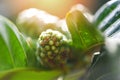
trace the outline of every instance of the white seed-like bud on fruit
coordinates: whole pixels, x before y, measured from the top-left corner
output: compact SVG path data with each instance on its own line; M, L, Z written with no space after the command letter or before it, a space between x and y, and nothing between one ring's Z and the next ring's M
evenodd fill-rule
M45 48L45 50L50 50L50 46L46 45Z
M49 45L53 45L54 43L51 39L49 42Z

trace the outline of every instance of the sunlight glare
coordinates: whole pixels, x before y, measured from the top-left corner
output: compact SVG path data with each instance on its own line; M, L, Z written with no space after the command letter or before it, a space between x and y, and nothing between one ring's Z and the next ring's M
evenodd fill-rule
M32 17L40 19L39 20L44 22L45 23L55 23L59 18L48 13L42 10L40 10L35 8L32 8L28 9L22 12L20 15L22 15L23 19L25 16L28 20L29 19Z

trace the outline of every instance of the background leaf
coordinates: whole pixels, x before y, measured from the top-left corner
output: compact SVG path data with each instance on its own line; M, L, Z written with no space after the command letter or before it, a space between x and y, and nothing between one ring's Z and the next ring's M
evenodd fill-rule
M40 67L40 64L37 59L36 56L37 42L36 44L37 41L29 37L26 37L22 34L20 34L20 39L22 43L22 45L24 49L25 53L26 51L27 61L27 66L30 67Z
M1 16L0 17L0 46L1 44L0 49L0 71L3 70L9 69L12 68L21 67L25 67L26 65L26 55L24 50L22 46L22 44L20 40L20 37L19 32L14 24L5 18Z
M117 31L118 33L120 30L119 26L120 27L119 23L120 25L120 18L119 20L120 14L120 7L119 9L120 5L120 1L118 0L111 0L109 1L99 8L97 12L95 13L94 18L94 22L97 28L102 32L103 32L104 35L108 37L109 36L110 37L114 37L114 33L115 35Z
M46 70L42 71L44 70L30 69L18 69L16 70L8 71L0 73L0 80L52 80L57 79L57 76L58 78L61 74L61 72L56 70L55 72L55 70L51 71Z

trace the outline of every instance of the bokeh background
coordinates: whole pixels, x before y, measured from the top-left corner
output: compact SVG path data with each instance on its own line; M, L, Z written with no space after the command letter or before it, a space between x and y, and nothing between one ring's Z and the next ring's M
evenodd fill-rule
M0 0L0 15L2 15L9 18L10 19L14 21L16 17L22 10L30 8L36 8L44 10L50 13L51 14L52 14L61 18L64 18L67 12L70 10L71 6L75 5L76 4L80 3L84 5L94 14L100 6L104 4L106 2L110 0Z

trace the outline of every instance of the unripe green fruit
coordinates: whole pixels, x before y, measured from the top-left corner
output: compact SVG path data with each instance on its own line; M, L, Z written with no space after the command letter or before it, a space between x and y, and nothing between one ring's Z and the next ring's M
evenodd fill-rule
M68 45L68 41L66 37L61 33L57 31L53 30L50 30L49 28L49 30L42 32L40 36L39 37L38 41L39 45L37 54L39 55L40 60L41 64L47 67L52 68L62 67L66 64L67 60L69 57L70 50Z

